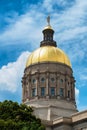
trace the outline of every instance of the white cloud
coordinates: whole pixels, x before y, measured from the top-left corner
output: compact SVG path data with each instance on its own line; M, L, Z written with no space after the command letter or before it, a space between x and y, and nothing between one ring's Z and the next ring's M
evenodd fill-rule
M72 39L76 38L78 35L82 34L87 33L87 27L86 26L80 27L76 27L76 26L73 28L68 29L64 31L62 32L64 33L60 33L58 36L61 42Z
M79 76L79 80L82 81L80 80L85 81L87 80L87 67L81 66L80 67L76 69L76 72ZM81 72L81 70L82 70L82 71Z
M87 75L82 75L79 77L83 80L87 81Z
M74 1L70 1L70 2L68 0L54 0L54 1L53 0L44 0L42 7L45 8L46 11L49 13L53 14L52 13L55 13L55 11L57 11L56 8L58 9L58 7L60 7L64 9L65 7L68 8L68 6L72 5L74 3ZM58 11L60 11L60 9ZM55 7L57 7L55 8Z
M66 3L70 4L69 3L69 1L65 2L65 0L54 0L56 1L50 0L44 0L43 3L35 5L30 6L29 10L24 14L18 17L17 16L17 20L11 24L11 21L9 26L5 30L0 36L0 42L4 44L17 44L15 43L19 44L25 42L29 43L28 42L32 44L32 43L36 46L35 42L36 43L40 44L39 43L41 40L42 35L41 32L43 26L44 28L45 23L43 19L44 19L45 15L45 13L43 12L47 11L49 15L50 11L53 19L52 20L53 25L56 29L54 30L59 33L57 34L56 35L56 39L61 42L63 43L66 40L73 39L77 37L77 35L81 34L82 33L86 33L87 29L87 27L84 25L83 27L82 25L84 21L84 18L86 14L86 9L87 1L85 0L76 0L76 1L71 7L66 10L65 10L60 14L56 12L58 11L54 9L53 6L57 4L57 5L61 3L63 5L67 5ZM45 7L45 11L44 9ZM53 13L52 11L53 9ZM57 29L58 27L58 31Z
M85 67L81 70L83 71L78 73L80 73L80 80L85 80L86 82L87 78L87 66L85 69Z
M0 80L0 90L4 90L2 91L6 90L12 92L16 92L17 89L19 89L21 82L21 78L22 78L25 65L26 61L27 58L30 53L28 52L23 52L19 57L16 62L8 63L8 64L3 66L0 70L0 77L1 75Z
M17 18L14 23L13 21L12 24L10 19L10 24L0 36L0 43L4 45L9 44L19 44L23 45L25 43L29 43L32 47L32 45L36 48L38 47L40 42L42 39L42 34L41 32L43 28L46 24L46 21L43 20L47 17L46 16L45 12L48 12L48 15L51 11L51 15L52 17L51 22L53 26L56 33L55 34L55 40L60 42L57 44L63 46L65 47L62 49L66 50L67 53L68 51L69 56L74 64L79 57L80 55L80 59L79 62L83 59L87 52L86 47L86 36L84 39L84 36L87 32L87 27L84 23L86 17L86 13L87 1L85 0L76 0L76 2L72 4L72 6L68 8L61 13L59 13L53 8L55 4L60 5L61 3L61 6L69 4L69 1L67 4L67 0L65 3L65 0L58 0L60 1L54 0L56 1L48 0L44 0L43 3L39 3L36 5L32 5L26 13L18 17L17 15ZM80 44L76 41L75 40L76 38L80 39L82 36L83 38ZM80 46L80 45L82 42L83 40L84 49ZM69 42L73 40L76 42L71 43ZM72 47L73 48L69 47L70 44L73 44ZM67 50L67 46L68 46L69 48ZM64 44L69 44L66 45ZM76 45L77 43L78 45ZM85 51L83 50L85 49Z
M79 103L79 88L78 90L75 86L75 94L77 106Z
M49 12L51 12L53 9L53 3L52 2L54 1L50 0L44 0L43 5L43 9L44 7L46 11L47 10Z
M18 20L13 24L13 23L9 26L8 27L5 31L6 32L3 32L0 36L0 42L4 44L14 44L29 43L33 43L34 45L34 41L36 41L42 36L39 36L39 33L38 26L34 26L34 22L33 18L28 14L30 13L26 13L25 15L20 16Z
M71 50L70 52L69 50L69 55L72 62L73 63L79 63L84 59L85 55L85 51L82 49L81 48L80 44L74 44L76 45L72 47ZM80 60L77 60L78 59Z
M82 33L83 35L84 31L86 34L87 30L87 26L83 23L86 22L86 13L87 5L87 1L83 0L84 1L78 0L77 0L75 4L70 8L69 9L64 11L63 13L58 15L57 13L55 17L54 16L55 22L54 20L55 24L55 27L58 28L57 32L58 32L57 36L59 40L59 41L64 42L65 40L74 39L80 34Z

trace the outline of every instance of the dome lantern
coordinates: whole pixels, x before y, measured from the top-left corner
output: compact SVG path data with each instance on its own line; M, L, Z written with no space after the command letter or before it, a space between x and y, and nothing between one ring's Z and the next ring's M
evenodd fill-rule
M45 46L52 46L57 47L56 43L53 39L54 31L51 26L50 23L50 16L47 17L47 22L48 24L44 29L42 32L43 32L43 41L41 41L40 47Z

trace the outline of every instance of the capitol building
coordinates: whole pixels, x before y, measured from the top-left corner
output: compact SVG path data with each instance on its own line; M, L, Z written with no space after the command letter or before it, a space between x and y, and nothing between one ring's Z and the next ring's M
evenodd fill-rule
M27 105L32 107L34 111L34 115L42 120L42 123L46 126L46 130L87 130L87 110L79 112L76 105L75 96L75 79L73 75L73 71L72 66L70 60L64 51L63 51L57 47L57 44L53 37L54 35L54 31L51 25L50 24L50 18L48 15L47 20L47 25L43 30L43 39L40 43L40 48L39 48L30 54L26 62L26 66L24 72L24 74L22 80L22 102Z

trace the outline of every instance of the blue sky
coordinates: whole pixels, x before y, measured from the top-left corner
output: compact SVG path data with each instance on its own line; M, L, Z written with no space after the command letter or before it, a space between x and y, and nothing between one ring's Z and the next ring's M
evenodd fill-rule
M62 49L69 57L72 65L74 76L76 80L76 96L77 106L79 110L82 110L87 109L87 0L34 0L0 0L0 101L2 101L6 99L12 99L10 100L21 102L21 97L22 93L21 86L21 79L23 75L24 67L25 69L26 60L30 53L37 48L38 48L42 39L42 31L46 24L46 18L50 13L51 19L51 24L54 30L55 30L55 34L54 38L57 42L58 47Z

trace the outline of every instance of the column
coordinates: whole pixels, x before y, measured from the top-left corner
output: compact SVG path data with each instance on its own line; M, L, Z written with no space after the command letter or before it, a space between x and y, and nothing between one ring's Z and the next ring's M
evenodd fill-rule
M40 90L39 85L39 72L37 72L36 77L36 96L38 99L39 95L39 88Z
M26 83L25 78L23 78L22 83L22 101L25 102L25 91Z
M74 79L72 86L73 84L73 99L75 102L75 81Z
M26 86L26 99L28 102L29 98L28 89L28 83Z
M29 74L28 83L28 97L30 101L31 97L31 93L32 95L31 86L31 78Z
M23 76L21 83L22 81L22 102L24 102L24 78Z
M70 85L71 89L71 100L73 100L73 87L72 78L71 81L70 80L71 83L71 87Z
M57 87L56 89L57 93L56 91L57 97L58 98L60 98L60 75L61 74L57 73L56 81L57 79L56 83L57 81Z
M23 101L25 101L25 87L23 85Z
M24 86L22 81L22 102L24 102Z
M36 77L36 97L38 100L38 86L39 88L38 83L38 77Z
M38 96L38 79L36 77L36 96Z
M65 75L65 98L67 98L67 75Z
M72 78L70 78L70 90L71 96L71 100L73 100L73 89Z
M29 95L28 92L28 77L27 75L25 82L25 100L28 100Z
M49 97L49 86L50 88L49 83L49 72L47 72L46 75L46 95L48 99Z

